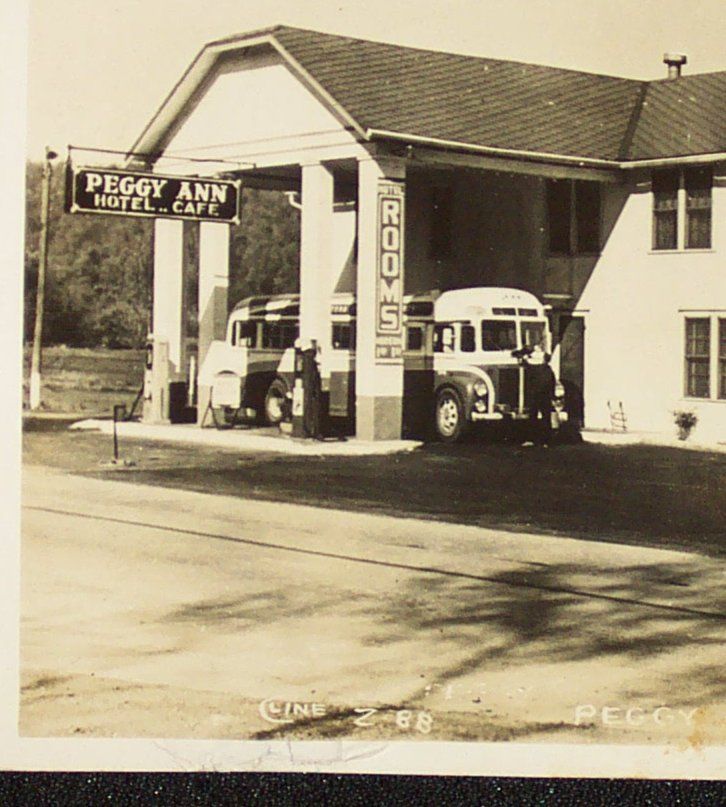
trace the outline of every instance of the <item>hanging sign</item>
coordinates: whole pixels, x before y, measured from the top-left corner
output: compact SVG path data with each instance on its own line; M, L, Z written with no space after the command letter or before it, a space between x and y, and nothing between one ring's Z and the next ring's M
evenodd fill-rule
M239 198L240 182L207 178L183 177L109 169L77 167L73 166L68 172L66 180L67 211L71 213L92 213L118 215L169 218L230 223L239 223Z
M377 363L399 362L402 356L402 314L404 215L405 192L403 183L387 180L380 183L378 189L378 237L377 254L375 359Z

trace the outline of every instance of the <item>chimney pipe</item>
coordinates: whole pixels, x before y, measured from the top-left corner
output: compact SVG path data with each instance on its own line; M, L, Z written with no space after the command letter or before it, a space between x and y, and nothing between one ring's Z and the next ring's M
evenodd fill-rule
M687 63L687 57L685 54L673 53L665 53L663 57L663 61L668 67L668 79L678 79L681 75L681 67Z

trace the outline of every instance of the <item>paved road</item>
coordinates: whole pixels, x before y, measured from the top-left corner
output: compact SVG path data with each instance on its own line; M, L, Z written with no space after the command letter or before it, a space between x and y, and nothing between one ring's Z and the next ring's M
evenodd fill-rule
M21 734L192 737L375 737L501 740L505 739L647 743L708 744L726 741L721 667L724 632L723 567L700 555L496 531L446 524L239 499L84 478L26 466L24 473L21 626Z

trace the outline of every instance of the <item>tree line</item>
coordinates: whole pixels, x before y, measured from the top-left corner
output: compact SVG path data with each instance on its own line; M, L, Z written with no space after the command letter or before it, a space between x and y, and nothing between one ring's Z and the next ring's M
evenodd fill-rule
M144 345L149 328L152 299L153 267L153 220L145 218L89 214L69 214L64 211L64 170L56 165L51 178L45 313L43 333L43 343L83 347L139 348ZM241 197L241 223L231 227L230 250L230 305L248 295L297 291L299 282L299 213L289 205L284 194L244 188ZM32 341L38 272L42 170L42 162L28 162L26 168L25 260L24 271L24 339ZM190 302L190 336L194 336L196 313L196 277L188 276L187 298ZM184 248L195 251L197 242L191 228Z

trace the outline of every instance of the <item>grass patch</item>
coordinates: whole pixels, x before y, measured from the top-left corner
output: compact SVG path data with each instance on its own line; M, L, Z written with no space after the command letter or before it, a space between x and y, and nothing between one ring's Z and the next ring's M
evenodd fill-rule
M24 461L101 477L231 496L264 499L501 528L703 552L713 555L726 555L726 455L670 448L640 445L621 447L584 444L541 450L503 444L430 445L409 454L368 457L304 457L250 453L121 439L121 456L136 463L132 469L105 471L98 465L111 456L111 439L108 435L51 430L24 433Z

